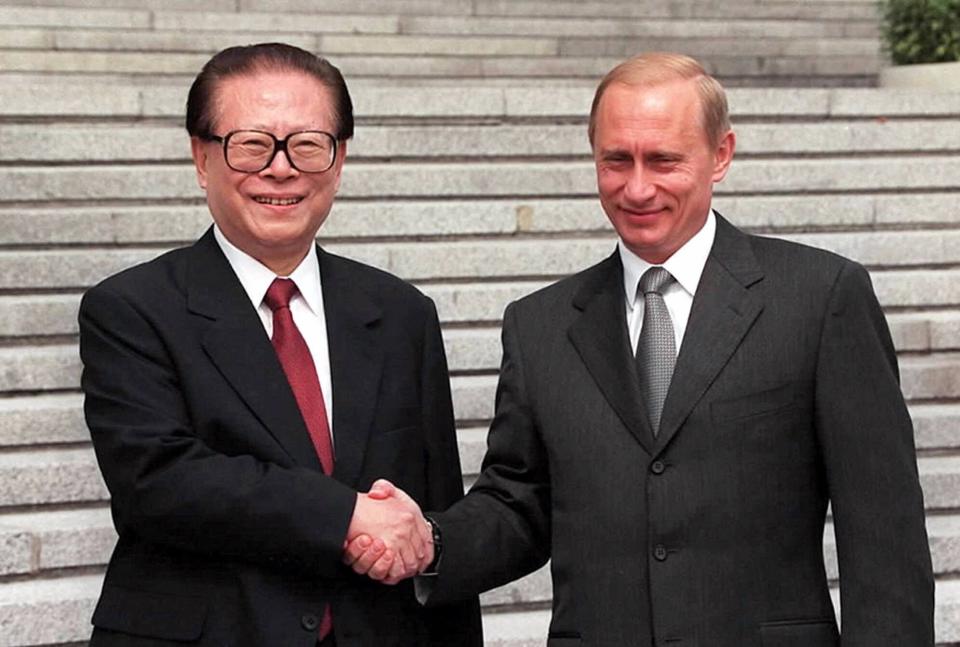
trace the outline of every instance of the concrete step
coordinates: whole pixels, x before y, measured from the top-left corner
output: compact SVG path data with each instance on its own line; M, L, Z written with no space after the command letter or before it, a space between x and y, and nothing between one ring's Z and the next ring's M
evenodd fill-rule
M522 610L518 611L502 610L486 607L482 616L485 647L542 647L548 634L551 614L550 610Z
M27 7L8 6L0 8L0 24L10 27L64 27L124 29L140 29L184 31L239 31L266 32L389 33L399 33L399 17L395 15L328 15L321 21L313 14L195 11L138 10L134 9L105 9L50 7Z
M551 282L544 279L535 281L515 281L491 283L426 284L420 286L437 304L441 319L445 323L498 324L506 304ZM80 296L74 293L0 297L0 337L10 337L72 335L76 333L76 312ZM956 270L897 270L893 271L874 271L873 277L874 286L881 302L885 307L898 308L960 303L960 273ZM948 312L942 316L932 313L914 318L907 316L890 321L899 349L914 351L955 349L956 333L952 315Z
M0 647L19 647L68 643L88 640L91 632L90 619L100 592L102 581L102 574L90 574L0 583L0 626L5 630L0 636Z
M918 462L920 473L920 479L924 494L924 505L927 511L938 510L952 512L960 507L960 455L949 455L943 456L919 457ZM956 554L950 556L951 564L955 564ZM957 545L955 541L950 544L955 551Z
M89 441L89 436L83 416L81 394L72 392L0 398L0 448L21 447L31 445L48 445L81 443Z
M479 56L343 54L329 56L347 78L360 77L502 77L515 78L538 77L582 77L595 80L621 61L621 56ZM191 75L196 73L210 56L205 53L60 51L17 49L0 51L0 69L10 72L139 75ZM876 74L881 66L880 55L874 53L866 55L800 56L777 56L759 57L715 55L703 62L710 72L721 78L734 77L805 76L862 77Z
M934 572L939 576L956 574L960 568L960 517L927 516L927 530L930 540L931 556L934 563ZM548 565L522 579L484 594L482 601L485 606L495 607L521 601L527 603L542 602L551 600L551 578ZM828 523L824 535L824 554L828 577L835 583L839 577L836 548L832 525Z
M908 356L900 359L900 370L903 394L907 400L931 400L945 397L950 398L960 397L960 372L957 367L960 363L960 353L945 353L926 356ZM960 492L960 483L958 483L958 492Z
M553 282L547 279L496 283L464 283L448 285L436 284L424 284L420 288L436 302L441 317L445 322L468 323L498 323L506 304ZM926 307L932 303L947 304L960 304L960 271L956 270L912 270L877 271L872 274L872 283L880 301L885 307L898 308Z
M90 437L82 412L83 396L77 392L7 397L0 400L0 453L7 451L12 455L19 451L45 446L52 449L76 449L79 445L89 446ZM458 430L459 448L463 469L475 473L479 471L480 462L486 450L487 427L464 423ZM960 447L960 440L954 438L953 427L946 427L959 415L948 408L939 419L930 420L927 425L927 435L938 440L942 447Z
M36 645L84 640L90 636L89 619L100 590L102 576L94 574L0 584L0 624L8 629L0 639L0 645L6 647ZM489 647L532 647L542 645L551 613L542 610L500 612L488 605L484 610L485 644ZM936 623L937 645L945 647L960 640L960 583L955 580L938 581Z
M778 38L809 37L874 37L878 27L870 20L846 21L812 12L808 17L796 19L796 13L788 14L781 19L749 16L749 9L739 15L672 18L662 17L650 18L640 9L634 17L621 11L600 18L586 18L544 15L536 6L524 16L474 16L398 15L403 6L391 6L392 11L366 15L356 11L346 14L326 13L322 21L317 20L316 5L310 5L301 13L282 11L195 11L45 8L4 7L0 15L1 24L25 27L74 25L78 27L129 28L148 28L159 31L335 32L374 33L510 35L525 36L533 35L649 37L664 36L700 37L755 37ZM605 10L622 9L625 5L612 5Z
M78 331L78 326L76 321L80 298L79 294L57 295L44 295L16 296L0 296L0 338L19 337L42 335L75 335Z
M105 566L117 539L108 505L99 505L91 508L21 513L0 513L0 545L7 547L0 559L0 576L38 574L55 569ZM930 515L926 520L934 571L939 576L960 574L960 517L953 515L944 516ZM484 601L489 606L508 604L512 600L534 601L549 596L549 572L545 569L516 586L509 585L487 595ZM828 577L834 581L839 577L836 548L832 527L828 524L824 537L824 550Z
M953 576L960 575L960 516L939 516L931 515L926 518L926 524L934 573L939 576L948 575ZM832 524L828 524L824 535L825 547L824 551L827 575L832 580L838 580L840 576L837 557L836 543Z
M461 80L434 87L419 87L395 81L368 83L350 80L357 118L362 120L381 118L456 118L479 117L528 118L576 118L585 125L597 79L572 85L560 79L536 86L525 79L521 86L505 85L495 81L477 83ZM161 117L182 120L187 91L192 77L181 79L174 85L142 80L81 83L62 76L0 75L0 118L48 116L122 118ZM960 112L960 93L848 88L841 89L791 88L732 88L727 94L735 123L747 118L870 118L875 117L916 119L932 116L957 116ZM470 101L463 101L464 92L469 92Z
M108 494L91 448L85 448L26 450L0 453L0 507L48 504L83 503L107 501Z
M887 317L896 349L902 351L924 352L935 351L960 350L960 311L948 311L898 313L892 314Z
M612 55L583 48L583 53L561 52L560 39L483 36L474 37L367 34L291 33L271 33L271 38L331 57L342 55L411 55L424 56L439 55L472 56L554 56L559 54L585 56ZM126 52L203 52L208 55L239 42L257 42L264 39L263 33L247 32L209 32L199 39L195 33L179 31L128 30L122 31L99 29L16 28L0 30L0 49L69 51L74 50ZM767 55L828 55L833 54L866 56L876 53L877 43L870 39L839 40L837 45L819 44L818 40L808 39L801 44L786 47L769 47Z
M509 235L611 233L610 225L595 196L563 199L521 198L462 200L362 201L338 200L319 234L322 245L364 238L496 236ZM717 196L715 208L745 229L761 232L810 231L821 229L900 229L957 224L956 192L928 192L913 194L806 194L782 196ZM212 224L206 205L189 206L138 204L128 206L0 207L0 221L4 229L3 244L9 249L22 245L39 246L87 244L144 244L189 245Z
M895 345L901 351L920 352L924 353L960 350L960 310L894 314L888 320ZM13 333L23 337L32 337L43 333L57 337L74 335L78 332L76 324L76 297L58 297L44 302L44 297L0 297L0 305L10 306L13 322L36 319L40 324L17 328ZM455 373L498 370L500 363L500 329L497 325L480 328L456 328L445 330L444 337L450 370ZM27 371L48 365L49 375L61 378L52 388L69 388L72 384L70 377L75 371L76 352L71 345L57 346L25 347L18 346L7 349L5 364L12 377L0 384L28 386L36 383L27 377ZM45 309L48 305L54 310L48 314ZM490 313L490 317L497 317L497 313ZM0 359L5 356L0 348Z
M941 401L955 401L960 395L960 375L956 369L960 358L955 354L940 354L930 357L903 357L900 362L901 383L905 398L912 404L937 403ZM493 375L454 375L451 380L454 404L457 419L465 423L473 421L487 421L492 418L495 390L497 378ZM955 439L951 426L953 422L951 418L947 422L937 423L939 431L929 428L925 430L931 444L941 442L944 434ZM940 424L950 427L945 432ZM957 490L960 494L960 483Z
M25 392L75 390L79 388L81 364L77 345L70 345L11 347L0 348L0 392L19 393Z
M543 637L547 635L550 616L549 611L542 611L528 605L528 610L495 613L494 609L484 608L485 643L489 646L506 647L540 647L543 643ZM953 579L938 580L936 594L935 627L936 643L937 647L955 647L960 641L960 581ZM833 588L831 592L835 609L839 609L839 589ZM517 608L516 603L506 608Z
M89 437L82 411L82 396L76 392L14 396L0 399L0 448L14 449L40 445L50 446L86 443ZM488 420L492 413L495 378L491 376L456 376L454 390L460 427L458 431L461 459L464 471L471 474L477 473L486 447L487 426L481 422L470 422ZM914 424L916 445L919 450L928 454L960 450L960 407L954 404L912 403L909 408Z
M897 350L925 353L947 351L960 351L960 310L897 314L890 317L888 321ZM500 327L496 326L483 328L457 328L444 331L444 338L449 367L453 373L499 370L501 358Z
M443 323L498 324L504 309L508 303L550 283L553 279L543 278L535 280L494 282L440 284L422 284L421 289L436 302ZM873 272L872 278L879 300L885 307L896 308L928 307L933 304L949 305L960 303L960 270L897 270ZM77 294L46 294L33 296L2 296L0 301L6 308L0 309L0 336L21 336L31 330L38 335L72 334L75 330L75 314L79 298ZM946 350L953 346L952 325L949 319L943 322L931 318L930 341L931 349ZM918 333L910 323L904 325L896 338L910 350L923 350L927 342L924 333ZM84 281L77 289L90 285L91 281Z
M960 448L960 408L955 404L929 404L915 403L908 406L913 423L916 446L921 455L931 455L957 453ZM483 457L486 451L487 426L465 425L458 430L461 463L464 474L475 475L479 473Z
M620 2L596 1L575 2L571 0L554 2L543 0L531 2L518 2L511 0L481 0L475 3L475 14L481 16L540 16L593 18L597 17L664 18L747 18L759 19L780 18L823 20L830 19L842 20L875 21L877 14L875 8L863 3L832 2L828 4L811 3L805 4L774 2L733 3L720 0L698 1L660 1Z
M262 12L309 12L315 14L381 14L388 13L439 15L470 15L473 10L473 0L365 0L361 3L350 0L326 0L321 4L304 0L212 0L200 6L188 0L96 0L99 7L134 8L165 11ZM91 0L8 0L9 4L18 6L87 7Z
M960 409L953 405L947 404L914 404L909 407L914 426L914 431L917 447L921 450L955 450L960 447Z
M343 175L340 195L349 198L382 199L390 197L414 198L501 197L587 197L596 195L595 168L590 161L584 161L363 163L349 164ZM892 191L907 192L940 191L954 187L954 168L960 166L960 153L921 155L911 158L909 166L897 157L869 157L854 159L744 159L734 164L727 179L716 187L717 195ZM7 187L1 202L16 202L132 200L201 200L193 167L185 164L109 165L80 167L0 167L0 185Z
M52 346L0 348L0 391L12 394L24 394L78 389L81 366L76 345L69 344ZM960 373L956 370L960 361L960 353L943 352L928 355L900 357L900 368L903 391L908 400L923 400L960 397ZM493 373L499 367L499 343L495 333L489 332L461 335L453 330L446 333L450 365L455 379L467 379L470 373L480 372Z
M486 594L481 598L485 606L484 626L492 631L486 644L501 647L525 647L542 645L549 621L549 612L536 610L534 605L546 603L551 599L551 587L549 573L545 568L521 580ZM935 621L937 646L954 647L960 640L960 580L950 577L937 580ZM527 611L507 611L501 616L493 612L501 603L505 609L513 609L522 604L527 604ZM835 583L831 591L835 610L839 608L839 591Z
M400 29L403 33L418 34L500 35L628 37L644 38L659 37L708 38L712 37L745 38L846 37L864 38L877 36L877 26L870 21L848 22L832 20L798 20L738 19L713 20L705 19L650 19L625 17L588 19L584 18L564 18L540 15L535 17L515 17L401 16ZM166 27L162 22L157 27Z
M144 10L122 9L106 9L92 8L88 6L81 8L0 6L0 24L9 27L59 27L70 25L79 28L141 29L151 28L151 12Z
M716 57L750 56L771 57L824 57L837 56L882 57L881 48L878 38L844 38L748 39L717 37L693 39L678 37L645 38L643 48L647 51L681 51L700 60L712 60ZM567 56L612 56L625 58L637 53L637 39L633 37L621 38L584 38L562 37L557 40L558 53Z
M54 52L72 51L109 52L164 52L169 53L202 52L209 56L221 49L244 42L259 42L264 36L258 33L238 32L211 33L202 39L185 32L158 32L150 29L130 30L103 29L99 28L75 29L52 26L53 27L0 28L0 49L13 50L36 50ZM312 51L326 51L319 46L320 38L317 34L291 33L274 33L276 40Z
M381 159L482 158L582 158L592 156L583 124L500 124L362 126L349 146L349 160ZM921 120L864 121L805 123L747 123L736 127L738 157L815 154L851 157L866 153L956 152L960 149L960 129L946 129L942 119ZM161 162L190 162L189 141L181 125L148 126L122 124L67 124L45 126L39 133L35 124L0 125L0 163L20 163Z
M574 242L554 238L534 239L527 238L479 240L379 243L337 243L324 246L331 251L376 266L410 281L491 280L515 280L519 277L563 277L609 256L615 246L614 236L604 234L598 237L582 238ZM95 252L74 249L0 251L0 289L59 289L84 288L122 269L158 256L163 248L100 248ZM923 266L943 266L943 272L960 261L960 230L924 231L848 232L804 234L785 234L781 237L837 252L876 269L897 270ZM926 305L950 305L953 301L939 300L936 293L924 294Z
M744 18L797 18L869 21L876 19L876 8L865 2L816 2L799 5L789 2L729 3L716 0L706 1L670 0L575 2L568 0L555 2L503 0L370 0L359 3L348 0L327 0L320 6L310 0L212 0L203 4L202 10L218 12L306 12L326 14L373 14L396 13L403 15L502 16L515 16L672 18L686 17L713 18L737 17ZM184 0L98 0L97 5L104 8L134 8L165 11L198 11L197 5ZM9 4L26 7L37 6L86 7L90 0L9 0Z
M0 452L0 506L18 506L86 503L106 501L108 496L91 447L26 449ZM960 507L960 453L943 455L923 455L918 459L927 510L954 510ZM460 420L464 418L460 404L461 396L465 394L473 398L485 396L486 414L474 414L473 419L489 418L493 400L493 387L488 385L496 379L490 377L485 385L474 381L463 386L464 378L455 378L453 382L455 401ZM476 457L479 453L478 432L466 432L464 439L465 449L468 445L470 454L464 456L466 483L472 483L476 475Z
M56 569L106 565L116 540L116 533L113 526L109 506L100 506L85 509L0 514L0 545L13 546L19 549L6 552L0 558L0 575L38 574L44 571Z
M955 647L960 641L960 579L941 580L937 584L936 598L938 602L936 616L936 634L938 647Z
M179 10L199 10L195 0L97 0L97 6L104 9ZM6 4L10 6L44 8L89 8L91 0L7 0ZM203 9L214 11L228 11L237 9L237 0L210 0L203 5Z

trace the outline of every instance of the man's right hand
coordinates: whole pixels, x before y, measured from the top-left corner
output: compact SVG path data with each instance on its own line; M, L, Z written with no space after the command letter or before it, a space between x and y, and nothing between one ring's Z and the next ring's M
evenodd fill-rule
M352 567L355 572L367 575L386 584L393 584L419 573L431 563L433 558L432 532L429 524L423 517L415 501L388 481L382 480L375 482L369 493L357 495L357 503L348 529L343 561Z

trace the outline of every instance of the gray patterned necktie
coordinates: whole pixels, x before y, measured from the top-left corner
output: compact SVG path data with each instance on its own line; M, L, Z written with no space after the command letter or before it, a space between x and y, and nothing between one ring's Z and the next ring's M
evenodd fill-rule
M638 292L643 294L645 304L641 331L637 347L636 357L637 369L641 387L641 395L646 406L654 435L658 434L662 410L674 369L676 358L676 348L674 328L661 291L676 279L663 267L651 267L642 276L639 283Z

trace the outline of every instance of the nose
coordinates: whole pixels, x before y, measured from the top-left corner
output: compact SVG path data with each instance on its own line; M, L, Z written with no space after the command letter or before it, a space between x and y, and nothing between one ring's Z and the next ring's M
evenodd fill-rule
M656 186L651 180L650 174L645 170L642 164L635 164L625 181L623 189L623 194L626 199L633 203L643 203L653 199L656 194Z
M261 175L273 177L279 179L284 179L288 177L293 177L299 174L299 171L291 165L286 149L277 149L269 165L261 171Z

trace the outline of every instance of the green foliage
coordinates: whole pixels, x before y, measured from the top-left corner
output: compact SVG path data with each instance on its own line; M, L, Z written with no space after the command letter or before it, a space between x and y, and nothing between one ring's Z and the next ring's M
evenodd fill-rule
M883 24L882 30L886 48L893 62L898 65L920 63L960 61L960 0L882 0Z

